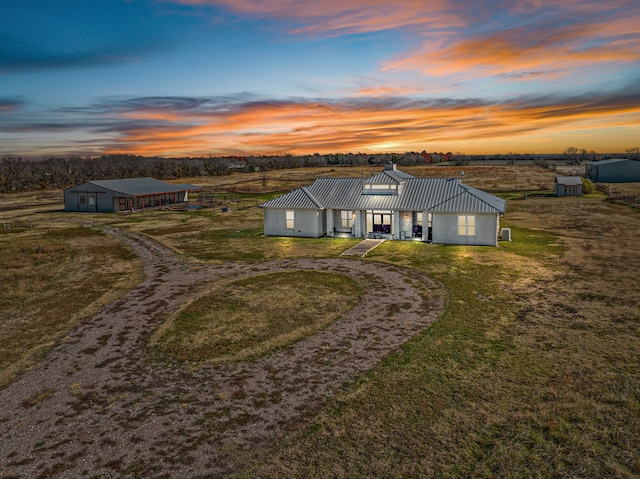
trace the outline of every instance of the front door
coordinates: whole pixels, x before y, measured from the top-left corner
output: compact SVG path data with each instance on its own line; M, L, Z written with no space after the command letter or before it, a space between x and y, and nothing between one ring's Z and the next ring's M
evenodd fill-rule
M391 211L367 211L366 215L367 223L367 233L384 234L391 234L392 230L392 216Z

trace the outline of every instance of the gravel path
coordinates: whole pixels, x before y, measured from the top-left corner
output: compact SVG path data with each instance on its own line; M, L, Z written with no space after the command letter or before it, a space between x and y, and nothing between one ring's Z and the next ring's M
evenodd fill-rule
M407 269L359 259L332 258L283 260L263 263L234 263L215 265L189 263L153 241L115 228L104 229L129 244L144 261L145 280L121 299L104 307L98 314L72 332L50 352L42 364L0 392L0 478L75 477L220 477L233 473L282 438L304 426L330 397L436 319L445 302L442 287L425 275ZM290 270L328 270L354 277L374 277L379 288L367 291L359 305L326 329L294 345L254 361L201 367L151 362L146 355L146 342L166 314L201 292L203 282L246 277L257 274Z

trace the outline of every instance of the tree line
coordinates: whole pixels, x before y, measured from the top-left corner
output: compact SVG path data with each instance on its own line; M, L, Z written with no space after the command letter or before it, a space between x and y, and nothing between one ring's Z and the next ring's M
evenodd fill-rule
M106 155L98 157L51 157L40 161L24 160L18 157L6 156L0 160L0 193L57 189L62 189L93 180L142 177L151 177L162 180L172 180L208 176L220 176L234 173L265 172L274 170L307 167L342 166L380 166L392 162L400 166L431 164L451 164L463 167L471 162L498 161L513 164L524 161L546 166L555 161L578 163L607 157L569 146L561 155L502 154L494 155L465 155L461 153L426 152L384 153L377 154L355 153L346 153L298 155L244 156L228 156L197 158L165 158L128 155ZM640 159L640 148L627 149L627 158Z

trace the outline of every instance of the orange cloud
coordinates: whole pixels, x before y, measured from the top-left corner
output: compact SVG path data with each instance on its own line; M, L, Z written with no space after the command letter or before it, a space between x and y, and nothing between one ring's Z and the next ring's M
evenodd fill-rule
M399 151L430 149L429 145L466 141L489 145L496 141L512 143L526 138L565 131L590 131L595 138L603 127L627 128L637 136L640 122L640 92L626 94L580 97L565 99L534 99L506 102L455 101L447 100L428 102L397 98L362 101L348 100L337 102L251 102L209 112L205 110L192 113L181 111L167 115L177 121L146 123L148 114L143 110L140 118L141 126L123 130L108 152L126 152L147 155L155 154L196 156L214 153L265 154L352 151ZM135 119L136 111L126 113L127 120ZM631 145L611 146L613 150L623 150Z
M519 72L546 72L570 71L576 68L605 63L631 63L640 60L640 38L624 38L620 40L598 37L598 27L594 25L580 25L543 33L536 29L520 28L463 38L441 39L437 41L426 41L418 48L386 63L382 69L389 71L419 70L430 75L439 76L466 73L471 77L501 75ZM608 25L603 31L612 28Z

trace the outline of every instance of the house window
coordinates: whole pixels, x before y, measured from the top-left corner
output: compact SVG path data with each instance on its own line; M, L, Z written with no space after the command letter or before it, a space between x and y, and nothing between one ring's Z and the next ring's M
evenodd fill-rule
M286 228L289 229L294 229L294 211L290 210L286 210Z
M349 210L342 210L341 213L341 224L342 228L350 228L352 227L353 219L353 212Z
M476 217L473 215L458 215L458 236L475 236Z

